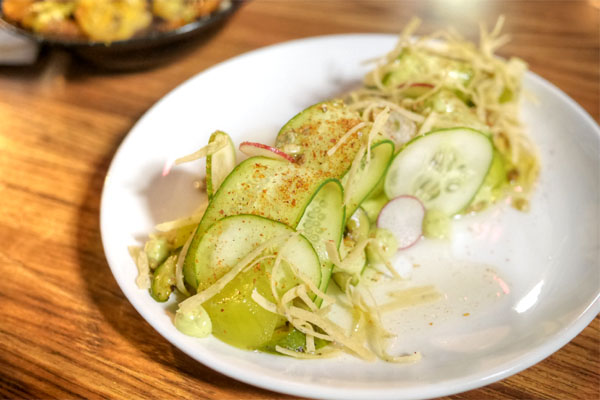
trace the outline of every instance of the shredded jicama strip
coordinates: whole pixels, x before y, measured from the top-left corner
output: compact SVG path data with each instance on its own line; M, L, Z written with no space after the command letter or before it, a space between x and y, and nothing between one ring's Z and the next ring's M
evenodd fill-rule
M130 246L128 249L131 256L134 260L138 270L138 275L136 279L136 285L141 289L149 289L151 285L150 274L150 268L148 258L146 252L142 249L138 247L134 246Z
M274 259L277 257L274 255L266 255L255 259L250 263L246 265L246 267L242 269L242 272L245 272L252 268L256 265L264 260L269 259Z
M281 267L281 251L280 251L275 259L275 261L271 271L270 282L271 291L275 301L279 301L279 294L277 288L277 280L274 278L279 275L278 274Z
M352 249L346 256L343 260L340 260L338 251L334 241L330 241L326 242L326 250L329 257L332 262L339 270L353 274L361 272L354 270L348 266L358 265L357 260L364 252L365 247L371 242L371 239L367 239L363 239L354 245Z
M527 139L518 119L520 97L523 91L521 81L527 65L515 57L507 61L495 56L496 50L510 41L510 36L501 33L505 17L500 16L492 30L488 31L484 25L480 25L480 38L478 46L469 42L453 30L438 31L415 39L410 37L419 25L419 21L415 18L404 29L395 48L384 56L377 59L375 69L364 78L367 86L346 94L349 109L361 111L363 120L368 123L374 120L373 111L384 105L389 105L390 110L397 111L419 125L418 134L422 135L434 129L449 127L445 120L431 104L427 104L428 98L443 90L451 91L474 112L482 127L487 125L496 144L501 140L507 144L500 150L520 175L518 187L524 195L530 192L536 179L539 164L537 150L521 145ZM409 76L406 80L395 85L387 85L381 80L402 67L402 58L406 54L413 58L419 68L418 76ZM413 83L428 83L434 87L414 100L406 91ZM454 72L469 74L465 77L456 76Z
M361 265L356 261L363 256L365 249L368 244L372 242L372 240L367 238L359 241L346 256L342 261L340 268L341 269L352 274L359 274L361 270L354 270L348 266L357 265Z
M361 129L366 126L365 122L360 122L347 131L337 142L337 143L327 151L327 156L332 156L343 143L353 134L357 132Z
M299 235L299 232L295 232L295 233L291 235L281 247L278 252L273 266L271 272L271 276L270 283L272 294L275 300L275 301L279 301L279 295L276 287L277 283L276 279L278 275L278 271L279 271L282 259L283 252L287 245L295 238Z
M395 111L409 119L415 122L420 123L424 121L425 117L419 114L410 111L394 103L384 99L378 98L371 98L366 100L349 104L348 106L350 109L359 110L369 106L373 104L377 106L389 107L391 110Z
M299 318L295 318L290 315L288 306L287 310L286 317L291 324L300 332L306 335L311 335L317 338L327 341L332 341L334 340L332 336L315 331L311 325L307 323L304 319Z
M306 348L309 354L310 353L314 353L316 350L314 339L314 336L312 335L306 335Z
M304 285L298 285L285 293L277 305L271 302L259 293L255 289L252 294L252 299L260 306L266 310L283 316L299 331L308 336L315 337L329 341L334 340L328 335L315 332L311 325L304 320L292 317L289 312L290 307L289 304L298 297L302 297L302 293L306 294L306 289ZM312 301L306 296L307 299L303 300L308 304L313 304L315 307L314 312L318 311Z
M324 306L322 304L321 308L318 309L316 313L321 316L323 317L327 315L331 310L334 304L335 303L330 303Z
M362 161L362 159L366 151L366 146L362 145L356 155L352 163L349 171L347 175L348 177L344 189L344 206L348 204L352 194L353 181Z
M281 299L280 304L281 307L286 308L288 304L298 297L298 290L300 286L301 285L298 285L289 290L285 293L284 294Z
M368 317L362 310L358 309L353 309L354 314L355 318L355 324L352 333L352 337L359 340L363 343L368 343L369 338L367 330L368 322Z
M419 129L417 133L417 136L422 135L430 131L436 121L437 115L435 112L431 112L425 120Z
M162 232L166 232L183 227L197 224L201 221L204 214L208 206L208 201L205 201L196 209L192 215L174 220L161 223L155 226L155 230Z
M304 285L300 285L297 294L300 299L309 307L312 312L317 312L318 308L315 303L311 300L307 293L306 288Z
M324 304L326 305L335 303L335 299L332 297L326 294L317 287L310 279L300 272L297 268L293 263L286 259L286 261L290 267L290 268L297 278L298 277L301 281L301 282L305 284L309 290L323 300Z
M369 335L364 331L359 335L362 337L368 337L371 345L378 357L384 361L396 363L405 363L418 361L421 357L420 353L416 352L412 354L397 356L393 356L388 353L385 347L385 340L394 336L384 328L381 320L381 316L379 308L372 294L368 289L364 288L360 291L355 288L350 288L350 298L360 316L360 320L367 322L370 329ZM373 305L368 304L361 292L366 292ZM359 333L361 325L364 328L365 324L359 325Z
M359 342L346 335L338 325L322 317L315 313L310 312L294 306L289 309L290 316L300 318L317 326L323 330L337 342L343 345L360 357L369 361L374 361L375 357L372 352L366 348Z
M367 166L370 161L371 157L371 144L374 136L379 132L380 132L383 127L387 121L389 117L390 113L389 107L385 107L381 112L379 112L375 118L370 131L367 138L367 156L366 160Z
M190 295L185 286L183 275L183 265L191 243L195 235L197 227L192 233L185 243L180 252L178 258L176 266L176 286L179 291L186 296Z
M387 259L383 256L379 246L376 241L371 242L374 244L373 249L374 251L379 257L383 262L383 264L395 279L401 279L401 277L389 260Z
M278 309L277 305L271 302L259 293L255 287L251 295L251 298L261 307L266 310L275 314L281 314L278 310Z
M335 266L341 269L342 269L341 262L339 255L338 249L336 243L332 240L328 240L325 244L327 254L330 260L334 265Z
M175 160L175 165L179 165L185 163L197 160L213 154L220 150L228 145L228 138L224 135L218 135L215 140L215 141L210 143L193 153L186 156L181 157Z

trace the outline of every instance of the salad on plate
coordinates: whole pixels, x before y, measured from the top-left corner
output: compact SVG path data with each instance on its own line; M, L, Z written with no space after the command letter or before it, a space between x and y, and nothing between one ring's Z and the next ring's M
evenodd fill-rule
M493 53L509 39L501 33L502 17L490 33L482 28L478 47L450 29L414 39L419 20L412 20L401 34L396 48L376 61L359 88L308 107L289 120L274 137L273 143L240 142L239 151L248 158L239 161L236 146L226 132L214 131L205 147L176 161L175 165L206 158L206 176L196 183L207 199L192 215L159 224L143 246L129 248L138 268L137 285L161 303L173 298L178 305L172 319L179 332L199 338L210 335L239 348L302 358L332 357L344 351L367 361L412 362L422 357L418 349L406 354L391 354L385 342L395 335L383 323L382 314L436 300L441 296L434 285L407 286L413 266L402 252L423 240L451 240L452 221L493 206L502 200L525 212L540 169L535 149L519 120L519 106L524 94L520 83L527 66L519 58L501 59Z

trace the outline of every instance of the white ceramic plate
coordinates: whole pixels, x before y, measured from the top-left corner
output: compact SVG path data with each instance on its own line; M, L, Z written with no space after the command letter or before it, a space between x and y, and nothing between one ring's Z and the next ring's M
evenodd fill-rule
M271 143L282 124L308 105L340 93L357 84L368 67L361 62L389 51L396 41L393 36L364 34L323 37L289 42L245 54L211 68L178 87L151 108L128 134L115 156L107 176L102 199L101 218L102 237L107 259L118 284L138 312L166 339L199 362L236 379L279 392L317 398L428 398L477 388L516 373L542 360L576 336L599 312L599 203L600 128L576 103L551 84L529 72L524 85L539 98L540 105L525 104L522 115L541 153L541 178L529 213L520 213L501 205L475 218L465 218L455 223L453 242L444 244L421 242L406 255L422 267L415 269L414 282L436 283L446 298L435 305L418 307L386 318L386 323L400 335L392 344L393 351L422 351L423 361L410 365L393 365L380 362L368 363L349 356L328 360L304 361L235 349L213 338L195 339L178 333L162 305L153 301L147 292L135 286L136 269L127 252L127 246L139 244L156 223L186 215L192 211L200 196L191 185L204 172L203 162L181 166L162 178L162 167L173 158L188 153L205 144L210 133L218 128L231 134L236 143L247 140Z

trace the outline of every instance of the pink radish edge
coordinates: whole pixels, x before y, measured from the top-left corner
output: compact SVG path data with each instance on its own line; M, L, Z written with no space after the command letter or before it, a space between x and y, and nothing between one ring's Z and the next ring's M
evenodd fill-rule
M434 88L434 85L427 83L420 82L422 83L420 83L416 82L418 83L413 83L409 86L412 87L425 87Z
M409 85L409 87L423 87L434 88L434 85L424 82L417 82ZM401 84L397 85L398 88L402 88L406 86L405 82Z
M422 226L426 210L422 202L416 197L409 195L401 195L390 200L381 210L377 219L377 227L390 230L398 240L399 250L404 250L416 244L423 235ZM404 210L412 213L409 215L400 215L402 212L401 208L405 208L410 207L413 209ZM409 200L409 204L400 204L399 202L405 203Z
M260 143L246 141L240 144L239 149L242 153L251 157L254 156L263 156L265 157L283 160L291 162L295 162L294 157L284 152L277 148Z

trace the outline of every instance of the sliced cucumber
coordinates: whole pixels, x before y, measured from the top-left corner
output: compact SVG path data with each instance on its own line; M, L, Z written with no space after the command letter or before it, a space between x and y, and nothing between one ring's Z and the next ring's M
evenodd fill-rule
M343 189L341 183L336 179L331 179L324 182L315 193L312 199L306 208L302 217L297 226L297 230L301 232L310 241L318 255L321 263L321 279L320 290L324 292L326 291L330 278L332 269L332 263L329 258L325 245L326 241L333 240L338 246L342 238L345 215L345 209L343 205Z
M203 304L212 321L213 333L217 338L240 348L255 349L260 347L271 340L276 329L285 323L285 318L265 310L251 298L254 289L268 300L274 301L271 289L270 279L274 259L270 258L259 262L244 272L240 273L217 294ZM208 229L195 252L196 265L195 270L199 291L206 289L240 262L244 257L258 246L280 236L293 232L293 229L281 223L254 215L237 215L220 219ZM318 256L309 241L304 236L298 235L283 248L276 246L266 251L263 255L282 253L282 257L293 262L296 269L318 286L321 280L321 268ZM275 278L277 291L280 296L300 282L290 268L287 262L283 261L279 273Z
M196 287L198 283L194 274L196 250L202 237L208 228L215 222L226 216L242 214L251 214L258 215L281 222L290 226L296 226L304 212L313 195L325 179L322 174L289 162L261 157L252 157L239 164L228 176L213 197L199 225L190 247L184 263L183 271L186 282L192 287Z
M304 110L294 117L280 130L276 142L277 147L283 149L291 145L296 146L300 149L297 158L300 165L319 171L329 176L338 178L343 176L342 180L345 191L351 186L351 197L346 205L346 218L350 217L361 203L373 190L384 175L393 155L394 149L393 141L381 140L381 135L375 138L376 143L371 146L371 159L366 169L366 154L363 160L363 164L354 177L352 182L348 183L348 171L364 140L361 136L368 132L358 132L349 136L339 148L331 155L326 154L345 134L355 126L362 122L357 112L348 109L342 101L335 100L316 104Z
M492 162L494 150L491 140L484 134L468 128L451 129L435 131L410 141L396 156L392 162L385 179L384 189L387 196L393 198L402 195L412 195L420 199L427 209L436 209L447 215L454 215L467 207L481 186L490 168Z
M219 131L215 131L211 136L208 143L212 143L222 138L227 139L227 145L223 148L214 153L207 156L206 163L206 173L207 193L210 201L216 192L229 173L235 168L236 162L236 151L232 140L225 132Z
M362 121L358 113L347 108L341 100L335 100L312 105L295 116L281 128L276 140L276 146L284 151L290 146L297 147L296 156L299 164L326 173L329 177L340 178L350 166L361 145L361 139L359 131L352 135L330 156L326 154L348 131Z
M367 165L366 160L367 154L363 157L362 163L358 171L354 176L350 183L348 173L342 179L345 191L350 190L350 198L346 205L347 217L348 220L364 200L377 188L378 184L384 177L392 159L394 152L394 146L392 141L385 140L375 144L371 148L371 159Z

